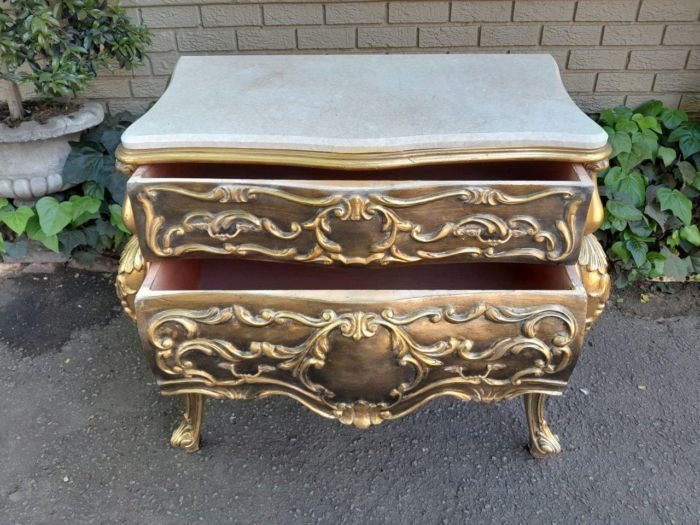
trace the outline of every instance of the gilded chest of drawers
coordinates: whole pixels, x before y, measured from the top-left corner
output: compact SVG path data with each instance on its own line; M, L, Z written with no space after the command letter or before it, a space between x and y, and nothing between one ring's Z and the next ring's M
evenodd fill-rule
M285 394L321 416L363 428L401 417L439 396L486 402L524 396L533 455L542 456L560 451L559 443L544 419L544 396L561 394L581 352L584 335L603 309L610 287L604 252L592 234L603 218L594 175L606 167L606 134L569 100L551 57L532 55L396 55L392 56L310 56L186 57L179 61L170 86L159 102L124 134L117 158L130 179L123 219L134 234L123 254L116 287L126 312L135 319L149 361L163 394L185 397L184 417L170 443L187 450L197 450L205 397L251 399Z

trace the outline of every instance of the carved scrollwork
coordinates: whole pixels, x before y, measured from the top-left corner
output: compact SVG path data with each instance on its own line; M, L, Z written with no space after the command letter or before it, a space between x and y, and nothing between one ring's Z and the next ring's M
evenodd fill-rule
M137 167L136 165L124 162L116 158L115 163L115 169L128 177L129 177L133 174Z
M401 316L389 307L380 312L356 311L340 313L328 308L316 316L291 311L266 308L254 312L243 306L213 307L201 310L175 309L161 311L150 319L147 326L148 341L154 350L156 367L165 377L158 382L169 393L190 392L195 391L216 397L241 397L241 388L247 397L263 397L280 394L292 397L317 413L362 428L409 413L434 397L452 395L460 398L486 401L509 398L536 388L559 389L564 383L552 376L570 366L572 355L571 344L577 332L577 323L570 311L561 305L545 305L533 307L497 307L479 303L466 311L459 312L451 306L440 308L428 307ZM362 399L352 402L335 401L336 393L313 378L309 371L322 369L332 348L331 335L357 341L374 338L382 330L388 334L390 349L398 366L411 369L411 378L396 385L385 395L386 401L372 402ZM517 325L517 335L493 340L482 349L471 338L449 336L426 343L417 341L409 329L416 322L451 325L467 324L478 319L497 324ZM206 337L207 326L223 326L233 334L243 329L269 336L273 327L297 327L306 329L302 341L290 345L262 340L232 341L227 339ZM558 323L564 329L552 333L550 327L545 341L538 336L544 321ZM501 373L511 359L529 363L507 377ZM430 376L432 371L440 372L437 380Z
M132 319L136 319L134 304L135 296L144 280L146 275L147 268L147 264L143 258L140 249L137 238L133 235L126 244L122 253L115 283L116 292L125 313Z
M569 188L552 188L524 195L510 195L500 190L486 187L464 188L408 198L401 198L380 194L332 194L319 197L310 197L268 187L247 187L236 185L219 185L207 191L197 191L173 185L163 184L142 189L137 196L145 215L145 242L155 255L164 257L179 256L195 252L212 254L245 256L251 254L301 262L359 264L409 262L450 257L457 255L488 258L523 257L552 262L562 261L571 255L577 243L576 213L585 196ZM560 198L564 208L563 219L557 220L552 231L543 228L540 221L533 216L517 215L505 219L491 213L473 213L426 231L423 225L402 217L400 210L448 199L457 199L462 206L477 205L492 207L530 203L552 197ZM156 214L153 202L160 193L178 194L197 200L216 203L247 203L263 196L313 209L308 219L281 225L269 218L259 216L244 207L215 212L196 210L187 212L177 224L167 224L165 217ZM342 243L333 239L333 221L369 221L380 219L383 236L364 249L365 255L351 255ZM271 239L290 243L286 247L268 246L254 242L238 242L243 235L252 232L264 233ZM462 239L475 239L477 243L458 243L454 249L430 250L428 245L451 237ZM505 247L511 240L523 237L532 239L532 246L509 248ZM202 231L211 242L188 242L188 234ZM301 249L299 239L304 232L310 232L313 243ZM410 252L400 247L402 238L414 241L417 247Z
M587 234L583 239L577 267L588 296L588 300L585 330L588 331L600 316L604 310L611 291L611 280L607 270L608 264L604 249L593 234Z

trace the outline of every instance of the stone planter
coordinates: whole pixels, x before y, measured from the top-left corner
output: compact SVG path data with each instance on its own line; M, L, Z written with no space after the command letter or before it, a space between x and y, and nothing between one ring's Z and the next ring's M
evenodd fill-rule
M62 169L70 150L69 141L78 140L81 131L99 124L104 119L104 111L101 105L96 103L87 103L71 114L52 117L44 123L24 122L14 129L0 124L0 197L27 199L33 199L70 187L62 180Z

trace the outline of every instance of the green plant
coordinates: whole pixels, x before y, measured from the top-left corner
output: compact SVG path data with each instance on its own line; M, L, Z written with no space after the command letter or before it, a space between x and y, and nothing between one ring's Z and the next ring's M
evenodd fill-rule
M109 117L99 126L85 132L79 142L71 143L71 151L64 167L63 177L65 182L77 184L75 188L39 199L34 206L15 206L6 199L0 197L0 253L16 253L21 250L23 236L36 241L56 252L61 252L87 263L98 253L118 251L130 234L120 218L126 187L126 177L115 170L114 152L120 141L121 134L134 119L129 113L122 113L113 117Z
M604 110L598 119L608 134L613 151L609 168L599 174L600 191L605 207L605 218L599 234L615 267L617 275L616 285L622 287L640 279L663 277L675 279L697 278L700 273L700 166L700 125L690 122L683 111L665 108L660 101L651 101L633 110L625 107Z
M12 118L19 119L24 115L17 83L32 83L39 98L52 99L76 93L85 88L101 68L111 69L115 61L119 68L131 69L142 62L145 52L145 46L150 40L149 33L144 26L132 24L123 9L117 5L111 5L105 0L8 0L9 8L3 8L0 15L0 78L10 81L8 104Z

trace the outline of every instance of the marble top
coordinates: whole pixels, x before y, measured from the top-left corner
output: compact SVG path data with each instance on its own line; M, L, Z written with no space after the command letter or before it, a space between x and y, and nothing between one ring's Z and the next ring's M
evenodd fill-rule
M364 153L438 149L535 148L565 148L591 150L606 146L607 134L575 105L563 87L555 61L550 55L460 54L384 55L303 55L187 56L179 59L169 86L158 102L122 135L122 145L128 149L143 150L158 148L252 148L343 153Z

